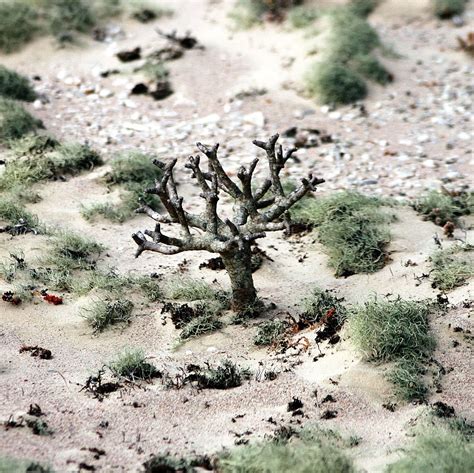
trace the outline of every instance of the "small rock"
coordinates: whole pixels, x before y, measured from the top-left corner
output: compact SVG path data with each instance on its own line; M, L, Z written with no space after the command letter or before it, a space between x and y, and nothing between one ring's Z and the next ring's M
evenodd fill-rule
M99 96L102 98L107 98L112 96L113 94L113 92L109 89L103 89L99 92Z
M243 118L244 122L255 125L256 126L262 128L265 124L265 118L262 112L258 111L259 112L255 112L248 114L244 115Z
M43 108L43 104L42 104L41 100L37 99L33 102L33 108L37 110L39 110Z

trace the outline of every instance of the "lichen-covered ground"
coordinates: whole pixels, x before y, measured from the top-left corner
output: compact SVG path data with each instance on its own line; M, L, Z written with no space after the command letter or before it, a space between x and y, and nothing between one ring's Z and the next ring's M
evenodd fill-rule
M84 39L81 45L57 50L51 38L40 38L17 53L1 57L2 63L25 74L40 77L34 86L46 98L28 106L59 140L88 142L108 160L120 151L135 148L183 163L190 154L196 153L195 142L220 143L224 166L232 173L260 153L250 142L293 127L318 129L332 136L332 142L298 151L299 161L288 165L288 176L303 177L311 169L326 179L317 194L348 188L383 197L413 198L430 189L472 187L472 61L456 48L456 38L473 29L473 11L468 10L462 27L432 19L425 1L385 1L369 19L381 36L401 57L383 60L395 75L395 82L387 87L372 86L364 107L344 106L332 111L296 94L313 44L303 33L272 24L241 32L230 31L227 14L231 1L177 0L171 3L175 16L148 25L118 20L126 36L106 44ZM45 462L59 471L80 471L82 463L103 471L138 471L151 454L210 454L241 441L260 439L280 426L316 423L361 440L350 452L357 466L370 472L381 471L398 456L398 449L410 444L409 428L424 406L396 401L385 377L386 366L363 362L343 329L339 344L320 343L321 358L310 329L299 334L310 341L309 349L294 348L282 354L252 344L259 318L245 326L227 325L220 331L177 345L178 332L169 321L164 324L160 302L137 307L131 325L93 335L79 311L98 295L77 296L64 294L64 305L53 306L39 299L16 307L3 302L0 308L0 420L27 411L31 403L40 405L53 436L36 436L27 428L0 429L0 454ZM425 221L406 205L396 208L397 221L391 224L390 262L378 272L336 279L314 234L285 238L278 232L260 241L260 246L270 257L253 276L261 298L277 306L263 315L264 319L300 314L302 300L315 287L334 289L349 303L362 303L374 294L398 296L409 299L435 298L439 293L423 275L430 271L429 257L436 248L434 234L449 246L440 227ZM158 273L165 282L173 273L196 277L227 290L229 285L225 272L199 268L199 264L213 255L197 252L170 257L148 253L135 260L132 232L151 226L142 215L121 224L98 220L90 224L80 214L81 206L118 197L118 193L109 194L99 179L108 169L107 164L70 179L35 185L43 200L27 207L43 221L91 237L107 247L98 264L134 274ZM187 363L217 362L228 357L257 374L272 369L280 373L273 382L256 375L239 387L227 390L167 389L160 380L129 386L107 396L102 403L81 389L86 380L125 347L141 347L159 368L172 370ZM473 419L472 318L473 285L466 284L448 293L450 309L430 321L438 346L433 356L446 370L438 393L428 375L429 402L442 401L454 407L458 415ZM100 72L116 68L132 71L133 66L118 63L115 52L140 45L145 51L159 47L161 40L153 29L157 26L164 30L191 31L205 48L190 50L181 58L168 64L174 94L162 101L128 94L137 77L128 73L101 77ZM14 237L1 233L0 258L21 249L28 261L48 250L46 236L28 234ZM188 172L178 165L179 186L189 209L198 209L200 199ZM36 345L52 350L52 360L43 360L18 351L22 345ZM330 406L338 415L329 421L320 418L327 407L319 401L329 393L336 399ZM294 417L286 408L294 396L304 401L303 416ZM472 243L472 231L457 229L454 237ZM264 87L265 95L237 94ZM92 447L106 452L95 459ZM0 281L1 292L11 288L5 281ZM397 403L393 412L382 405ZM283 143L292 145L292 138L283 137ZM465 227L472 226L472 217L467 217Z

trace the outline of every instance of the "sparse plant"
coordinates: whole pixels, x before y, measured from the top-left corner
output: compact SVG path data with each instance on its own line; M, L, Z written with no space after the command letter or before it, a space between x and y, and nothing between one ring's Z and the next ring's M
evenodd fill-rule
M441 19L448 19L454 17L452 16L460 15L464 12L466 5L466 0L432 0L433 11L436 16Z
M380 3L380 0L351 0L348 5L348 9L353 13L359 16L364 18L374 11Z
M240 386L244 380L249 379L251 374L249 370L244 368L241 368L229 359L226 359L216 366L206 365L206 368L197 370L195 376L198 386L203 389L228 389Z
M433 282L433 286L442 291L449 291L466 283L470 278L474 277L474 246L465 244L463 245L455 245L450 248L436 251L431 257L433 270L430 276Z
M173 277L166 283L165 292L167 297L171 299L178 300L194 301L199 300L212 300L216 298L216 292L209 284L202 280L179 277Z
M39 128L43 128L42 122L34 117L20 104L10 99L0 97L0 143L4 144L8 144L11 140L15 140L22 137L28 133L36 131Z
M0 456L0 473L13 473L11 472L20 473L54 473L54 471L48 466L43 465L35 461L28 460L24 459L18 459Z
M408 359L403 359L397 362L389 371L386 378L393 384L395 393L399 398L408 401L423 400L427 397L428 390L422 378L425 370L423 365L418 360Z
M114 300L99 300L95 302L89 307L83 309L83 316L89 325L93 328L94 332L102 332L111 325L121 324L125 324L130 321L134 305L133 302L127 299L116 299Z
M382 85L385 85L393 81L393 75L383 66L377 58L371 55L364 54L356 57L351 63L351 65L355 71L366 78L378 83Z
M117 377L133 381L138 380L150 380L153 378L161 377L161 373L154 365L147 361L145 353L142 349L126 349L119 354L117 358L108 365L113 374Z
M222 321L218 317L219 309L202 308L202 314L195 317L185 324L180 334L180 340L186 340L190 338L199 336L219 330L223 325Z
M16 50L32 39L38 29L37 19L37 14L34 9L24 1L16 0L2 0L0 3L0 50L5 53L10 53Z
M30 102L36 99L36 94L28 78L14 71L9 69L2 65L0 65L0 96L16 100L20 100Z
M77 32L84 33L90 31L95 25L95 18L88 4L82 0L49 0L45 5L45 12L49 30L53 35L58 36L67 32Z
M310 295L303 300L303 309L305 318L309 324L314 324L319 322L327 315L329 311L333 311L335 316L341 324L345 319L347 315L347 311L342 303L343 299L336 296L334 292L327 290L323 290L319 288L314 288Z
M30 233L28 232L38 233L42 232L43 228L39 221L38 217L26 210L24 206L7 195L0 197L0 220L7 223L6 227L1 228L2 231L5 231L14 235L17 234Z
M385 205L390 205L388 201L374 197L368 197L356 192L341 192L324 198L314 199L307 199L294 213L295 218L304 222L312 224L317 227L319 241L324 245L329 256L329 265L335 269L336 276L348 276L358 273L372 273L383 267L388 259L386 247L390 240L390 235L385 226L395 217L380 210Z
M255 345L262 346L271 345L278 341L282 336L288 328L288 324L284 321L280 320L269 320L262 323L258 326L256 336L255 334L254 341Z
M319 17L320 13L317 8L311 6L305 5L301 5L293 8L289 11L288 16L288 20L293 28L304 28L309 26Z
M288 211L292 206L324 180L312 175L302 181L300 186L286 196L279 177L280 172L295 150L291 149L283 153L282 146L277 146L278 134L270 138L267 142L257 141L252 142L258 147L266 151L270 171L270 175L256 191L251 190L253 175L259 159L254 160L247 169L242 165L237 175L242 184L240 188L224 170L217 155L218 145L208 146L198 143L199 150L207 156L211 172L204 172L200 166L200 156L190 157L186 167L190 169L202 190L201 196L205 201L205 212L200 215L190 213L183 208L183 198L178 195L174 174L174 170L177 160L166 163L155 160L155 164L163 171L163 176L149 192L157 194L168 214L163 216L147 205L142 205L140 212L145 213L157 222L154 231L136 232L133 238L138 247L136 257L145 251L152 251L170 255L185 251L204 250L219 254L222 258L232 286L232 309L238 311L253 304L258 297L253 282L251 263L252 247L256 239L266 236L264 231L282 230L287 226L289 219ZM235 202L233 219L220 219L217 209L220 191L226 192ZM164 235L161 231L160 223L179 223L182 229L182 236L178 238ZM192 232L193 228L200 229L200 233ZM271 189L273 196L265 197Z

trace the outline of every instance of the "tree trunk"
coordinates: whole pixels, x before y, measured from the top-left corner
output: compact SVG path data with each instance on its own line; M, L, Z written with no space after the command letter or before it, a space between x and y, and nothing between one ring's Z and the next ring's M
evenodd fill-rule
M257 296L253 281L251 265L251 248L249 243L245 242L243 250L221 254L225 267L231 281L232 293L232 299L231 306L232 310L238 312L250 306L255 303Z

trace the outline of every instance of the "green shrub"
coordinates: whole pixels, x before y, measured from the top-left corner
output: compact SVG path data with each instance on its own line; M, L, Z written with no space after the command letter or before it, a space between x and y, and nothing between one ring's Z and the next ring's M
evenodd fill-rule
M437 251L431 257L432 267L433 269L430 275L433 282L433 286L442 291L449 291L466 283L470 278L474 277L474 260L473 251L474 247L471 245L456 245L446 249Z
M381 0L351 0L347 7L352 13L361 17L365 18L373 12L379 4Z
M340 324L346 319L347 311L342 302L343 299L339 298L332 292L328 290L323 290L319 288L315 288L309 296L303 300L303 309L305 318L309 324L314 324L320 322L325 315L331 310L334 310L334 314Z
M424 373L424 367L419 361L410 359L404 359L401 361L397 362L393 368L392 367L388 373L387 378L393 385L396 396L405 401L420 401L425 400L428 390L423 381L422 376Z
M250 375L250 371L247 369L242 369L230 360L226 359L218 365L214 367L209 365L204 369L197 370L196 379L200 388L205 389L228 389L240 386L245 379L249 379Z
M87 4L82 0L47 0L45 7L45 12L47 16L48 27L52 34L57 36L63 33L72 31L84 33L90 31L95 25L95 20L91 10Z
M280 339L286 330L288 325L285 321L279 320L270 320L263 322L258 326L256 336L255 334L254 341L255 345L262 346L271 345Z
M10 53L18 49L23 45L31 40L38 29L37 20L37 15L34 9L25 2L12 0L0 0L0 50L5 53Z
M122 324L128 323L130 321L134 305L129 299L115 299L113 300L100 300L95 302L89 307L83 309L83 316L89 325L93 328L94 332L102 332L111 325Z
M466 5L466 0L432 0L434 14L441 19L448 19L454 17L452 16L460 15L464 12Z
M455 432L450 431L445 428L429 428L423 433L415 437L415 440L410 442L411 444L404 452L402 458L388 466L387 473L408 473L419 472L442 473L469 473L474 471L474 444Z
M435 191L431 191L416 201L412 205L416 212L424 216L424 219L434 222L436 225L443 226L448 222L458 224L461 216L468 215L474 213L474 193L470 192L463 192L453 195L447 193Z
M428 302L410 301L398 299L392 301L373 298L361 306L354 308L349 318L349 331L354 344L368 360L387 361L397 361L402 358L416 358L430 353L434 348L434 339L429 330L428 317L433 308Z
M315 8L310 6L305 5L301 5L293 8L289 11L288 18L289 22L293 28L304 28L311 25L320 15L319 11Z
M379 209L388 202L374 197L368 197L356 192L340 192L328 197L313 199L307 199L293 214L295 218L317 226L319 241L324 245L329 256L329 265L335 269L336 276L347 276L358 273L370 273L376 271L384 266L387 259L386 246L391 239L385 225L394 218Z
M161 374L155 366L147 361L144 351L141 349L125 349L117 358L108 365L113 374L118 377L127 379L132 381L137 380L148 380L161 376Z
M305 78L307 90L311 95L317 97L323 104L348 104L365 98L367 94L367 87L362 78L348 67L341 63L330 60L325 60L315 65L308 71Z
M393 81L393 76L380 62L377 58L371 55L360 55L352 61L351 65L355 71L366 78L378 83L382 85L385 85Z
M12 99L26 101L30 102L36 99L36 94L28 78L14 71L9 69L2 65L0 65L0 96Z
M7 144L9 141L18 139L31 132L43 127L41 120L35 118L21 105L11 99L0 98L0 143Z

